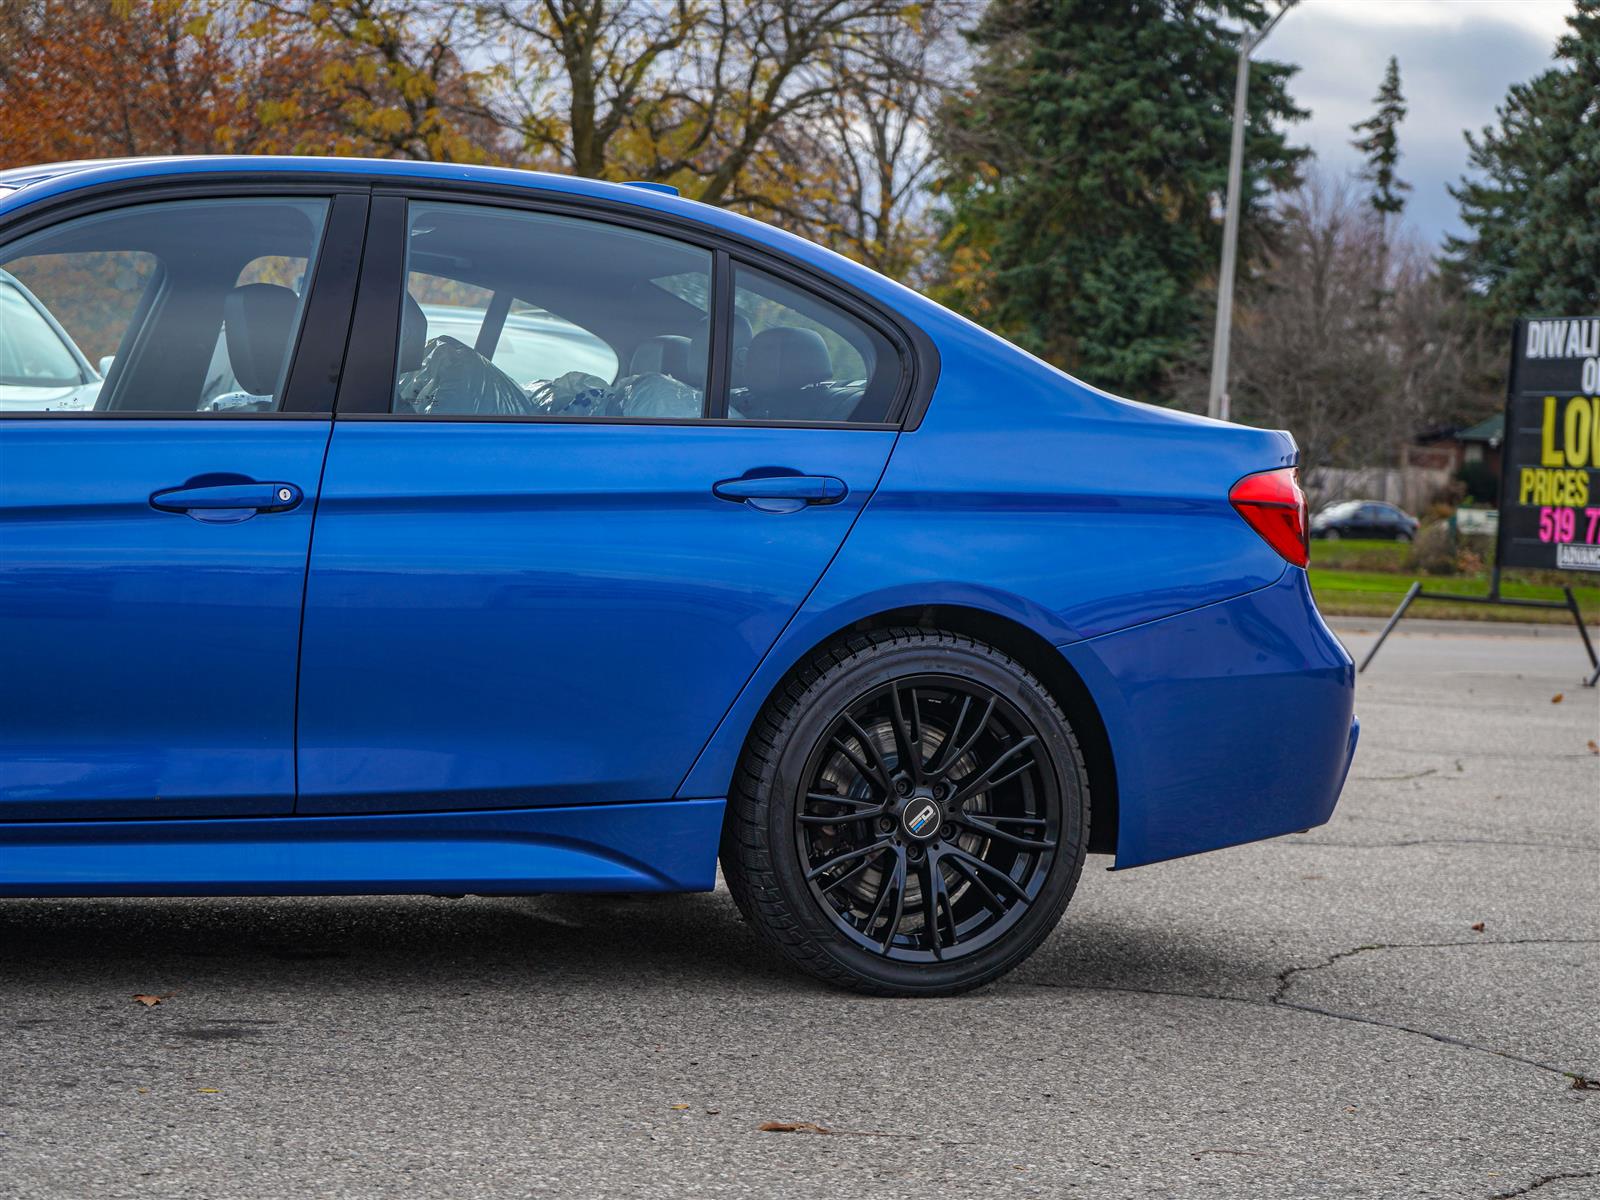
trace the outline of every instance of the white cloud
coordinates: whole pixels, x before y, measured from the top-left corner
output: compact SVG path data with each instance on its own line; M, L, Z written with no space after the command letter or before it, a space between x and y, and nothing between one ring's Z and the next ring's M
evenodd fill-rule
M1313 111L1310 119L1293 128L1294 141L1311 146L1322 166L1340 174L1358 167L1359 154L1350 146L1352 124L1368 116L1389 56L1398 57L1409 114L1401 129L1401 175L1415 186L1406 216L1431 241L1459 228L1456 206L1444 188L1465 173L1468 158L1462 131L1489 125L1510 84L1531 78L1549 66L1555 42L1565 28L1572 0L1306 0L1286 15L1257 56L1301 65L1289 88L1298 104Z

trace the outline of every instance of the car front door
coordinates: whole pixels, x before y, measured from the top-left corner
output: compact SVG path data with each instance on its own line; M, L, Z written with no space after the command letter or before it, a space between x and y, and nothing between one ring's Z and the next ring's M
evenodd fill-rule
M832 302L759 273L738 276L726 256L682 240L596 218L376 196L368 246L394 245L393 255L369 252L324 483L307 589L300 712L300 812L370 812L668 799L736 695L828 564L881 476L897 432L885 419L901 381L899 355L881 331Z
M37 218L0 243L0 266L73 344L72 352L13 357L10 402L0 417L0 750L0 820L244 815L292 812L294 796L294 712L301 605L312 521L365 227L365 195L228 196L212 194ZM79 373L94 360L110 360L103 383L92 370L64 402L67 364Z

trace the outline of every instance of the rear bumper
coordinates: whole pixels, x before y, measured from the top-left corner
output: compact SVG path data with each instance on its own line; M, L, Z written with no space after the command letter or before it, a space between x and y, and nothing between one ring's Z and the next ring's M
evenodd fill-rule
M1094 695L1112 747L1118 786L1117 869L1131 867L1307 829L1329 820L1353 758L1360 727L1353 714L1354 663L1316 611L1304 570L1289 567L1277 583L1234 599L1059 648Z

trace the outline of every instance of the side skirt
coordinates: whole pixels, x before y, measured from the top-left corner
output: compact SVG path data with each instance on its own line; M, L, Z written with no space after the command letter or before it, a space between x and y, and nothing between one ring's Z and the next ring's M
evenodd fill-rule
M441 813L180 820L0 823L0 896L342 895L347 894L703 891L713 888L724 799Z

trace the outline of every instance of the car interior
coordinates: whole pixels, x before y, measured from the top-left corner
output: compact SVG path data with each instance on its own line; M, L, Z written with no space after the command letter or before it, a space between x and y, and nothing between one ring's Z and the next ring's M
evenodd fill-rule
M64 224L9 248L7 263L79 343L114 347L111 366L95 405L101 411L195 411L211 402L206 383L218 375L214 360L225 350L226 376L260 408L275 407L300 314L303 286L240 281L245 268L259 259L310 260L315 251L328 206L323 200L247 200L241 199L134 206Z
M706 402L712 253L670 238L596 220L473 205L414 202L408 235L407 279L431 278L445 295L405 295L400 332L394 412L430 415L480 414L685 419L719 414ZM319 199L218 199L135 206L70 222L14 246L7 260L78 341L100 355L114 348L96 409L137 411L256 411L277 408L304 302L304 278L261 280L244 274L260 258L313 262L328 206ZM737 267L726 407L728 417L767 422L881 422L887 418L899 381L895 348L873 327L804 289L743 265ZM515 379L493 361L508 319L550 366L543 379ZM451 288L477 297L472 343L451 335L471 328L456 320L448 333L431 334L425 308L462 304ZM591 373L599 344L612 350L618 367L609 379ZM562 352L580 335L591 349L585 356ZM125 267L134 258L149 264L140 274Z
M491 295L473 346L448 336L432 337L415 282L406 298L400 341L396 409L433 415L492 412L529 415L691 418L704 415L709 343L710 253L673 240L600 222L461 205L414 205L408 252L408 276L454 281ZM773 315L761 328L741 311L735 313L727 415L766 421L882 421L888 413L896 381L892 371L873 368L893 362L893 349L881 334L826 302L760 273L740 269L738 295ZM598 337L615 351L619 368L612 379L551 370L551 378L518 381L495 365L494 352L514 301ZM855 372L844 371L843 357L853 360Z

